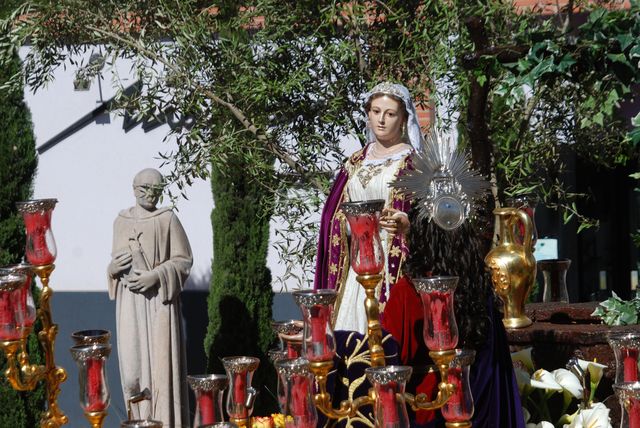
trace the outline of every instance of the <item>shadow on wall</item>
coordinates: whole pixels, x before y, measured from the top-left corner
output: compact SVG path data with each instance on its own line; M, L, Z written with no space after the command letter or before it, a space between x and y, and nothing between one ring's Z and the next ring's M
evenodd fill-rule
M218 305L220 324L220 332L211 346L214 353L208 365L211 373L225 373L221 358L227 356L252 356L260 359L260 364L254 375L252 383L258 390L258 394L255 404L253 414L261 415L273 413L278 411L276 388L276 378L275 371L268 358L259 347L258 340L258 327L248 311L246 304L234 296L223 296Z

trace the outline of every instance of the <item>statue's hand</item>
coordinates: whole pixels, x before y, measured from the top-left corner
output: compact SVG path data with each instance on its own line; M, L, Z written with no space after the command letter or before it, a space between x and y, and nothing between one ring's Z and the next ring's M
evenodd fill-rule
M108 267L108 271L109 275L113 278L120 276L124 272L131 268L132 257L131 253L125 250L122 250L114 255Z
M133 273L129 275L129 289L134 292L144 293L146 291L157 285L159 282L159 277L158 273L152 270L150 271L146 271L134 269Z
M395 234L399 233L404 234L409 230L410 223L407 214L399 210L391 208L387 208L382 211L381 216L380 223L380 227L386 231L391 234Z

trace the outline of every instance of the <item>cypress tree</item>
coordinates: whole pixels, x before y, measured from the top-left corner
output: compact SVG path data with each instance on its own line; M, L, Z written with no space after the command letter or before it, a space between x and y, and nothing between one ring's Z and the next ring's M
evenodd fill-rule
M208 356L208 373L225 373L220 359L225 356L252 356L260 358L261 363L252 383L260 392L253 411L255 415L266 414L277 410L277 402L275 398L275 372L265 356L274 339L274 334L271 327L273 294L271 286L271 274L266 265L272 197L263 185L249 181L241 158L231 158L227 169L223 171L213 170L211 179L214 204L212 216L214 255L212 265L212 279L208 301L209 323L205 346Z
M25 244L24 227L21 216L16 210L15 202L29 199L31 195L33 177L37 166L35 144L30 113L24 101L22 91L1 91L0 96L0 116L2 123L0 130L0 201L0 266L19 262L24 254ZM17 392L9 384L3 374L6 367L6 358L0 354L0 421L0 428L32 428L38 426L41 413L44 408L44 387L41 383L35 391ZM28 348L32 363L42 364L43 361L36 334L31 333ZM16 52L10 66L0 69L0 85L20 70L20 60ZM0 6L0 17L6 17L21 1L6 0Z

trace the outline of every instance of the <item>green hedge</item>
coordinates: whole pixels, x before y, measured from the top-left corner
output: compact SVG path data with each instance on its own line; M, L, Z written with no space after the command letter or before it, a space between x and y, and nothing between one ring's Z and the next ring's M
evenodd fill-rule
M225 373L220 358L226 356L243 355L261 358L261 365L254 377L253 385L260 391L255 407L254 416L277 411L277 401L271 393L275 393L275 372L265 355L275 338L271 327L273 294L271 286L271 274L266 265L269 234L270 198L264 187L248 181L241 160L230 160L229 168L225 172L213 171L211 180L215 207L212 212L214 253L210 294L208 299L209 323L205 345L208 357L208 373Z
M35 144L30 113L23 99L23 93L10 93L0 90L0 116L2 123L0 130L0 201L0 266L18 262L22 259L25 247L24 228L22 220L15 207L15 202L30 199L32 182L37 166ZM35 391L19 393L13 390L2 373L0 377L0 428L33 428L39 426L40 415L44 408L44 388L41 384ZM29 351L32 363L43 363L43 359L36 335L32 334L29 339ZM16 54L11 67L0 69L0 84L18 71L20 66L19 58ZM21 2L4 0L0 6L0 18L5 16ZM0 370L4 372L6 362L4 355L0 355Z

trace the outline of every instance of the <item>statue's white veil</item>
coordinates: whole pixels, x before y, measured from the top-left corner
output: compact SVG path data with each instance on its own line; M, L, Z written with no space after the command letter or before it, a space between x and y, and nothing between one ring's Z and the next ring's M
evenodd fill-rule
M404 102L405 108L408 114L407 121L407 134L409 142L414 149L418 151L422 150L423 144L423 138L418 119L415 107L411 99L410 93L404 85L387 82L382 82L374 87L372 90L363 95L363 104L367 103L373 95L380 94L391 95L400 99ZM370 126L367 115L366 122L367 120L366 132L367 142L375 141L375 136Z

